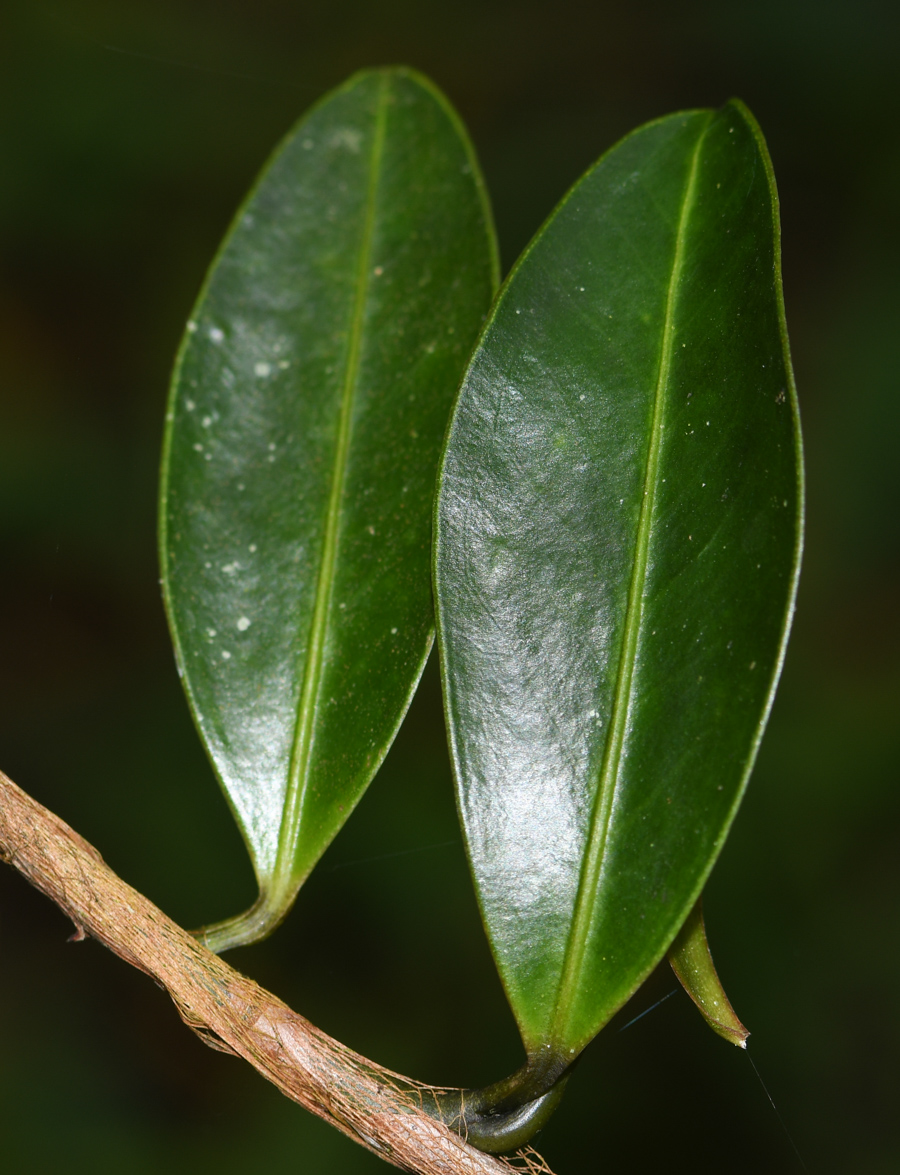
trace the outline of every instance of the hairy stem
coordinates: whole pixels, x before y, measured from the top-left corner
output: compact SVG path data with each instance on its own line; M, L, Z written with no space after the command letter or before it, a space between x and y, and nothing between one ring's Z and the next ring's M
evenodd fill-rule
M436 1107L453 1093L426 1086L381 1068L329 1037L275 997L215 955L107 867L98 852L64 822L28 796L0 771L0 855L69 915L80 937L90 934L131 965L147 973L167 990L185 1023L208 1045L244 1058L283 1093L394 1166L421 1175L509 1175L510 1169L550 1173L535 1152L522 1153L510 1160L483 1153L434 1116Z

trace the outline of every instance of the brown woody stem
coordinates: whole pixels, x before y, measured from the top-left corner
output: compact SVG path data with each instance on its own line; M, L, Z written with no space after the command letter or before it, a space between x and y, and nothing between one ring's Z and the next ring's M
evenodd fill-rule
M243 1057L284 1094L401 1170L427 1175L509 1175L510 1169L550 1173L541 1159L529 1149L510 1160L482 1153L433 1116L435 1104L450 1092L423 1085L379 1067L329 1037L274 996L218 958L107 867L96 850L55 815L29 797L0 771L0 857L12 865L68 915L80 936L91 935L131 965L147 973L168 991L185 1023L210 1046Z

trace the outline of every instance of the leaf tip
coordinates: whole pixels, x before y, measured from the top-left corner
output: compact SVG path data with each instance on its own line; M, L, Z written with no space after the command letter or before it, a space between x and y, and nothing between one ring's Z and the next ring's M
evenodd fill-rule
M703 918L701 902L699 898L670 949L669 960L675 974L709 1026L716 1034L733 1044L744 1049L750 1033L737 1016L721 984L708 945Z

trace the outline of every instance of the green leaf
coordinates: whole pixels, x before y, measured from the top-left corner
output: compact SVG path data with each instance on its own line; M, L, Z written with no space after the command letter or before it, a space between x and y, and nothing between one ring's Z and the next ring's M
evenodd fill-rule
M483 917L533 1070L560 1071L620 1007L662 957L693 906L725 839L749 775L781 667L798 574L802 502L799 426L783 317L777 196L760 130L741 103L719 110L681 113L645 126L614 147L569 193L519 261L497 302L463 383L440 474L436 534L436 595L446 703L462 818Z
M430 570L431 505L440 450L455 391L496 287L496 256L489 209L472 149L456 114L428 81L404 69L360 73L317 105L288 135L235 219L199 300L178 358L167 416L160 513L163 586L176 655L195 721L250 852L260 887L260 899L247 914L205 932L208 944L219 950L264 936L285 916L302 882L349 815L383 759L415 689L434 636Z
M746 1041L750 1034L738 1018L721 984L709 949L702 910L702 897L696 903L669 950L669 961L675 974L709 1026L724 1039L742 1048L746 1048Z

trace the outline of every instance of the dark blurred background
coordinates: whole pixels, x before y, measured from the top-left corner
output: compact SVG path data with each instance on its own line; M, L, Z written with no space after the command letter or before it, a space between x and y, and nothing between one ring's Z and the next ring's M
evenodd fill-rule
M871 0L609 1L591 5L565 0L254 0L6 0L0 7L0 635L0 765L97 845L114 868L188 927L232 913L255 896L249 864L192 729L175 671L156 581L155 488L166 382L179 335L208 263L235 207L274 144L313 99L363 65L406 62L433 76L469 123L490 185L506 268L584 166L635 124L681 107L718 104L737 93L755 110L770 144L782 196L787 309L805 426L809 485L808 544L795 630L777 703L742 813L707 891L707 922L722 976L752 1035L751 1052L809 1172L890 1175L900 1170L900 926L900 795L898 791L898 377L900 238L900 6ZM64 918L8 868L0 871L0 1152L4 1169L31 1175L263 1172L377 1173L384 1165L285 1100L242 1063L202 1047L154 985L91 942L72 946ZM456 825L434 666L378 779L274 940L233 954L232 961L346 1043L389 1066L439 1084L482 1084L519 1064L518 1042L481 931ZM558 1172L792 1173L803 1169L746 1057L712 1035L680 992L623 1033L620 1028L675 987L662 968L593 1045L539 1146Z

